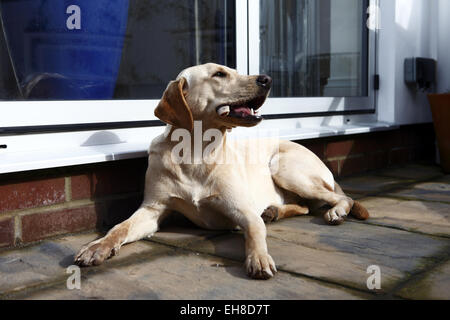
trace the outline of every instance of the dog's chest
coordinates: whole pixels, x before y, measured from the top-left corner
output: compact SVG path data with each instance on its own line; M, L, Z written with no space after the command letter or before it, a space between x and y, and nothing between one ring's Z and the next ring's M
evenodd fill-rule
M204 185L197 181L194 181L187 190L185 190L187 197L184 199L187 199L197 210L201 210L201 205L205 200L206 199L212 195L210 190L206 189Z
M215 189L214 184L209 184L196 179L189 179L189 181L180 181L178 184L178 193L172 197L171 205L172 209L181 213L194 223L200 227L208 229L231 229L235 227L234 223L224 215L223 207L216 205L218 201L224 200L223 194L222 194Z
M179 192L181 193L180 198L184 199L189 202L195 207L200 208L202 202L211 197L218 194L221 191L217 187L217 183L219 179L215 174L203 166L191 166L184 170L184 173L177 182Z

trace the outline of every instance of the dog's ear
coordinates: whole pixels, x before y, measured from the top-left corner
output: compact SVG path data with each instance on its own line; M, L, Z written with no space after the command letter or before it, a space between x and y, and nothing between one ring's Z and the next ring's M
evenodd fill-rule
M161 99L154 113L159 119L166 123L173 125L174 127L187 129L189 131L193 131L193 118L192 113L187 103L183 93L183 89L186 83L186 79L182 77L178 80L170 82Z

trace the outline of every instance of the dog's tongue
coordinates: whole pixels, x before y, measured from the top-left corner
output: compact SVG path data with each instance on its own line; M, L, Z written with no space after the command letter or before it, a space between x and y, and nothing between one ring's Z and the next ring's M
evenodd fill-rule
M239 107L234 109L234 112L237 113L242 113L247 115L251 115L251 110L247 107L243 106L245 107Z

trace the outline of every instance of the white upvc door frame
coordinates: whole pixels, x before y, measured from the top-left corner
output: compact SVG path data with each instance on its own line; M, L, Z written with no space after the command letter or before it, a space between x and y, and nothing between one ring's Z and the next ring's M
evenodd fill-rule
M269 98L264 107L263 115L271 115L271 117L276 117L276 115L291 115L300 117L304 114L330 113L348 112L375 113L376 103L375 99L374 80L376 73L376 30L369 30L368 39L369 46L368 47L368 96L358 97L331 97L303 98L299 97L291 98ZM248 0L248 37L249 63L248 65L250 74L259 74L260 70L260 0ZM369 0L369 6L377 6L378 0Z
M236 0L236 69L240 74L247 75L249 74L249 37L248 8L248 0Z

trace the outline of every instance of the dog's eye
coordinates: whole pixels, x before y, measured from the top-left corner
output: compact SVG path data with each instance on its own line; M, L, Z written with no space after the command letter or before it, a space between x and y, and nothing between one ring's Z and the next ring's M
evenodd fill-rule
M223 78L227 76L227 74L223 72L219 71L220 72L216 72L213 76L214 77L219 77Z

